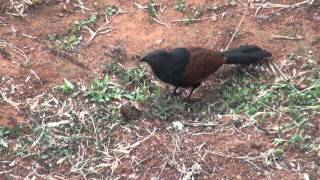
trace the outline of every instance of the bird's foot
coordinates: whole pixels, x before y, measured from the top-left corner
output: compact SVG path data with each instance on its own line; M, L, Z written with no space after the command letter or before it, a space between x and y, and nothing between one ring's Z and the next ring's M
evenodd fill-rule
M189 96L183 97L184 102L185 101L190 102L194 102L202 100L204 98L201 96L196 96L196 95L192 93L188 95Z
M174 93L170 95L172 96L168 96L172 98L177 98L181 96L182 92L178 92L180 93Z
M182 96L180 95L184 92L182 90L178 92L178 90L174 90L172 94L171 93L171 97L175 97Z

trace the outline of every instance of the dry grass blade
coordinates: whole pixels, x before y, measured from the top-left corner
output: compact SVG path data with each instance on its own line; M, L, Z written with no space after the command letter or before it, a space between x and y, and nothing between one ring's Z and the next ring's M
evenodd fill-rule
M156 13L154 18L153 16L152 19L159 24L164 26L170 29L171 27L166 23L161 21L158 15ZM148 6L143 6L137 3L134 3L134 4L138 9L145 10L145 12L148 8ZM161 6L163 4L161 3L156 3L153 5L157 6ZM163 10L164 12L165 7L163 8L160 7L160 10L163 14Z
M85 43L88 45L93 41L95 37L99 35L106 34L112 31L113 29L109 27L109 26L113 19L119 15L124 13L125 12L121 9L120 9L116 12L117 13L112 16L114 17L109 18L106 14L105 17L105 23L96 30L95 31L88 27L89 26L84 26L84 28L85 28L89 31L90 35L90 37L88 41Z
M303 40L304 39L303 36L301 36L297 35L296 37L286 36L276 35L272 35L273 37L279 39L294 40Z
M0 39L0 45L6 45L10 47L16 51L18 55L19 55L24 58L25 62L23 62L24 66L25 66L29 63L30 59L31 58L27 56L22 49L19 48L13 44Z
M243 160L247 159L254 160L262 157L258 156L256 157L242 156L231 156L220 152L208 151L206 152L219 156L228 158L239 159L245 159Z
M94 167L96 168L111 167L111 174L113 174L117 168L121 160L129 155L131 151L138 147L139 146L145 141L151 138L155 134L156 130L155 128L149 135L138 141L130 145L126 146L119 144L117 148L113 149L107 149L104 151L100 151L101 153L105 155L104 161L106 161L106 163L102 163Z
M90 11L91 11L89 8L85 7L84 2L82 0L78 0L78 2L79 4L74 3L74 5L80 8L83 14L85 14L85 10Z
M250 5L248 1L248 4L246 10L239 23L235 31L232 36L232 37L229 42L225 49L225 50L229 50L228 49L232 42L238 32L240 27L244 20L249 10Z
M256 17L259 11L264 8L268 9L273 8L279 8L279 10L278 11L290 8L294 8L307 4L311 5L313 4L315 0L308 0L289 5L288 4L284 4L268 3L270 2L265 3L266 0L265 0L260 3L252 3L252 5L257 7L256 14L255 12L255 17Z
M128 154L134 149L140 145L140 144L149 139L155 134L156 130L155 128L148 136L139 141L135 142L135 143L128 146L122 147L120 147L116 149L111 149L110 151L118 152L122 152L123 153Z
M241 11L248 9L246 8L241 8L239 9L233 10L224 12L219 14L215 14L211 16L207 17L200 18L194 19L195 18L188 19L184 19L172 20L169 22L174 23L185 23L189 21L196 22L206 21L207 20L216 21L219 16L221 16L221 20L228 14L232 13L233 12L243 12Z
M170 26L167 24L161 21L156 18L152 18L154 21L160 24L165 26L170 29Z
M217 123L208 123L210 122L206 123L198 122L191 123L187 122L183 122L184 125L198 127L212 126L216 126L220 124Z
M0 89L0 94L4 102L5 101L6 102L17 110L20 111L19 106L22 104L20 103L15 102L8 98L7 97L5 94L6 93L3 93Z
M112 31L112 29L106 26L108 26L108 23L100 27L95 31L94 31L87 26L84 27L89 31L90 35L90 37L88 41L85 43L88 45L92 42L95 37L102 34L106 34Z
M10 0L11 6L9 7L7 7L7 11L6 14L14 16L18 16L22 17L26 16L26 11L35 6L41 4L45 3L51 0Z

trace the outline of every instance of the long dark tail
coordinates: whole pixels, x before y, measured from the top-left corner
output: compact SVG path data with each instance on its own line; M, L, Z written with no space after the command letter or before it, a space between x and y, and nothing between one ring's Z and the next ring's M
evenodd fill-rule
M260 48L260 47L253 45L242 45L237 48L231 49L230 49L222 53L223 56L225 61L225 64L255 64L259 62L263 62L264 61L272 56L272 54L266 50Z

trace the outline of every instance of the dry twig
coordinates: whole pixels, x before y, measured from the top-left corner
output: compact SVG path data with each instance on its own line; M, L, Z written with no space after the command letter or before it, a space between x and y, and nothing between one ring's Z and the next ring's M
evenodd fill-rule
M29 63L30 59L30 57L29 57L24 53L25 52L13 44L0 39L0 45L2 44L7 45L12 48L21 56L25 59L25 62L22 64L27 65Z
M238 32L241 25L244 20L245 16L246 18L247 13L249 10L249 8L250 4L248 3L246 10L244 14L237 27L234 33L233 34L233 35L225 49L226 51L228 49L232 42L235 36Z
M18 106L22 103L17 103L6 97L6 96L0 89L0 94L3 100L9 104L17 110L19 111L20 110Z
M296 36L296 37L285 36L279 35L272 35L273 37L279 39L294 40L303 40L304 39L303 36L297 35Z
M170 29L170 26L167 24L161 21L158 15L156 14L154 15L157 17L152 17L153 20L159 24L165 26ZM148 8L148 6L143 6L137 3L134 3L135 6L139 9L145 10L145 12ZM156 3L155 6L160 6L162 5L162 3ZM160 7L160 10L163 14L163 12L165 8L165 7L162 8Z
M172 23L181 23L179 22L185 23L189 21L194 22L201 21L210 20L214 21L218 18L217 17L221 16L222 19L226 14L233 12L242 12L240 11L245 10L248 8L243 8L239 9L225 12L219 14L215 14L211 16L207 17L200 18L194 19L195 18L189 19L181 19L169 21Z
M95 31L88 27L89 26L84 26L89 32L90 33L90 37L88 41L85 43L88 45L92 42L95 37L102 34L106 34L112 31L112 28L108 27L108 26L116 16L119 16L117 15L124 13L122 12L124 11L120 10L113 16L114 17L109 19L107 15L105 17L105 21L106 23L101 26Z
M279 11L290 8L294 8L307 4L312 5L315 0L307 0L293 4L290 5L284 4L268 3L270 2L266 3L264 2L267 0L264 0L260 3L253 3L252 5L257 7L257 9L255 13L255 17L256 17L259 11L264 8L268 9L273 8L280 8L276 11Z

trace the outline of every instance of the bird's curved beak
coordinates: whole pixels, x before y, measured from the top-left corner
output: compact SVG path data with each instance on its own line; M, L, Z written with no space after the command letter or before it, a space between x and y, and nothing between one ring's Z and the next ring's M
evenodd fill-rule
M144 57L143 58L138 61L140 62L146 62L146 56Z

